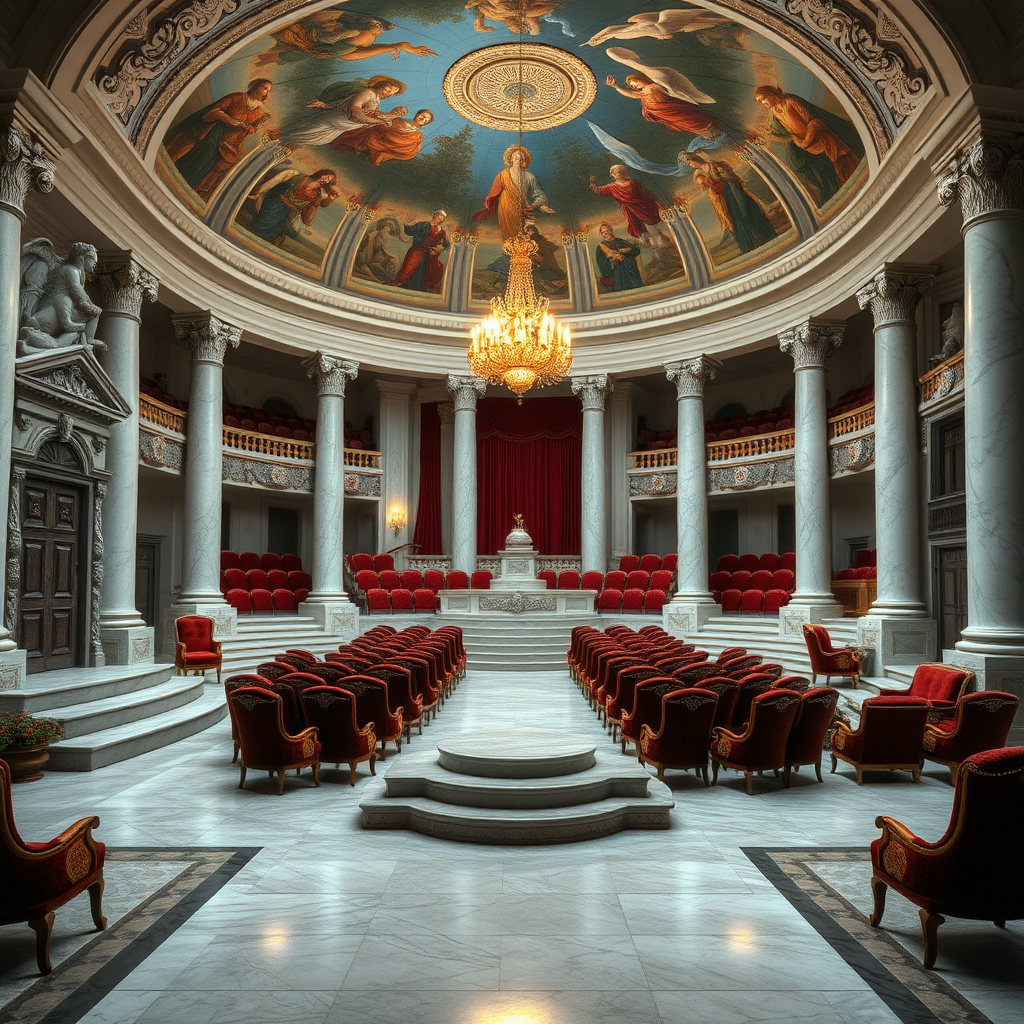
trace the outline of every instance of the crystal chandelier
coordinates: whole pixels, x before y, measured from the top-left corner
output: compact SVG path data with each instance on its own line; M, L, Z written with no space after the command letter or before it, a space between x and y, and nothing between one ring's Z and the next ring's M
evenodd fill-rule
M503 248L510 261L508 278L504 298L496 296L491 300L491 313L472 329L468 360L473 373L494 385L505 384L516 396L521 406L524 393L534 386L542 387L556 383L567 375L572 365L571 341L569 327L558 324L548 309L549 299L537 296L533 274L533 259L538 251L538 244L525 234L525 210L520 214L519 233L505 241ZM518 104L519 114L519 145L522 146L522 118L524 99L522 55L522 37L523 16L521 16L519 38L520 47Z

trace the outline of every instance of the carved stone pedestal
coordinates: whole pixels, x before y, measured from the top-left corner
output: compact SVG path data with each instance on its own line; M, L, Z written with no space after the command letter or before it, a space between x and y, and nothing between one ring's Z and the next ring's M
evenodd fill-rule
M100 639L106 665L130 665L154 662L154 628L145 626L121 628L105 628L101 626Z
M875 650L873 669L874 674L882 674L888 667L898 665L915 665L934 660L937 646L937 623L931 618L920 616L887 616L868 614L857 619L858 645Z
M781 637L793 636L802 637L802 624L819 624L826 618L840 618L843 614L843 607L833 599L823 598L820 600L792 601L779 610L779 633Z
M976 677L974 685L976 689L1006 692L1018 696L1020 703L1006 742L1006 746L1024 745L1024 669L1024 657L974 653L953 649L942 650L942 663L965 667L974 672Z
M505 548L497 552L501 562L499 576L491 582L491 589L499 591L542 591L547 589L546 582L537 578L536 560L538 553L529 534L517 522L516 527L507 535Z
M663 628L669 633L678 638L691 636L699 631L710 618L721 613L721 607L709 598L705 601L685 596L678 596L663 606Z
M312 616L323 630L341 642L347 642L359 634L359 611L356 605L349 602L313 602L306 600L300 607L300 613Z
M0 691L24 688L26 675L26 652L21 649L0 650Z

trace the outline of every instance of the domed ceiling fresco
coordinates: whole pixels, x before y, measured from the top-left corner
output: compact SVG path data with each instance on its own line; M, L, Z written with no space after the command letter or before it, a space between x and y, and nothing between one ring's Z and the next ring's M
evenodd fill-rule
M476 311L504 289L509 266L502 242L522 229L536 239L535 281L555 309L583 311L650 302L762 266L806 239L845 207L868 179L865 145L836 95L815 74L766 36L692 3L633 4L594 0L353 0L293 14L291 20L255 37L197 84L173 115L159 150L157 170L178 199L219 234L258 259L329 287L423 308Z

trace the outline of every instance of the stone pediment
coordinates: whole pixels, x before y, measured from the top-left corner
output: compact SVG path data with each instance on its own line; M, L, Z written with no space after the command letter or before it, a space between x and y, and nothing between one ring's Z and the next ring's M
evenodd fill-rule
M89 348L82 346L71 346L16 359L16 382L19 395L49 404L53 404L76 410L80 415L97 419L108 424L121 421L131 414L131 409Z

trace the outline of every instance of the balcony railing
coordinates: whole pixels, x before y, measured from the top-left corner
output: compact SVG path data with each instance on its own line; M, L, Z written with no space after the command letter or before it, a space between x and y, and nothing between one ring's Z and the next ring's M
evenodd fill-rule
M794 431L790 429L771 433L710 442L706 446L708 462L716 462L733 459L773 455L791 450L794 445Z
M830 440L873 428L875 420L875 406L873 400L872 402L828 419L828 435Z
M315 448L314 442L291 439L232 427L224 426L222 434L224 448L272 458L313 461Z
M140 393L140 418L161 428L184 434L184 424L186 417L186 412L166 404L144 393Z
M919 380L919 402L923 404L944 397L963 384L964 378L964 352L962 348L960 351L925 374Z

